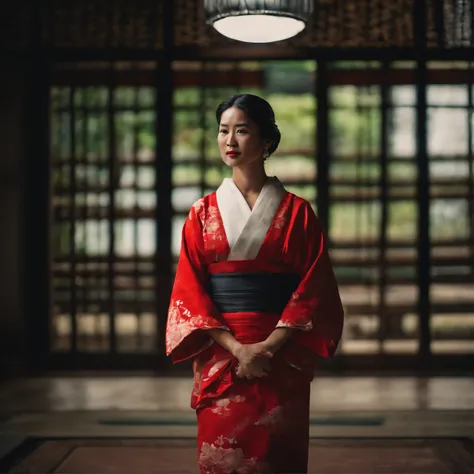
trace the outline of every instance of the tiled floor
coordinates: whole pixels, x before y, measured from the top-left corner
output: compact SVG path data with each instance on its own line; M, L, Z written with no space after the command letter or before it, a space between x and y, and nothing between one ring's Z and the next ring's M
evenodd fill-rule
M15 474L37 473L86 474L99 472L105 474L197 474L197 453L195 440L119 439L79 439L48 440L30 443L30 452L20 461L4 469ZM308 468L310 474L471 474L474 470L474 458L469 454L473 444L466 440L450 439L393 439L312 439L309 444Z
M172 437L193 438L197 435L194 414L189 407L192 379L145 377L53 377L11 381L0 387L0 457L27 436L57 437ZM385 422L379 426L362 425L344 426L315 424L311 426L311 436L331 438L344 437L469 437L474 439L474 379L438 377L430 378L400 377L319 377L313 381L311 404L312 416L359 416L382 415ZM123 424L105 424L104 421L122 418Z
M192 382L192 378L141 377L96 377L66 377L34 378L11 381L0 386L0 415L7 413L96 410L127 410L190 411L189 405ZM312 386L311 409L318 412L331 411L405 411L448 410L474 410L474 377L431 377L427 378L405 377L389 377L341 376L339 377L316 377Z

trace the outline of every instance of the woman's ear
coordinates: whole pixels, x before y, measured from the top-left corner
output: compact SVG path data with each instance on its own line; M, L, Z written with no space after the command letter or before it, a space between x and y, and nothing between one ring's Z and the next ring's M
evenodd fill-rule
M272 142L267 140L267 141L264 142L263 153L263 159L266 160L269 156L270 155L269 150L270 147Z
M264 155L268 154L268 151L271 146L272 142L271 140L264 140L263 145L263 151Z

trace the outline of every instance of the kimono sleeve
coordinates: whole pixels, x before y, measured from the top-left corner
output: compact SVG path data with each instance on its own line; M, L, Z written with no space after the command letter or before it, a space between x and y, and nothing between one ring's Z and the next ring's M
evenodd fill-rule
M201 221L193 206L183 227L181 249L169 307L166 331L166 354L172 356L174 363L193 357L211 345L214 341L206 334L206 330L217 328L228 329L220 320L220 314L210 298L206 288L207 277L204 262L204 251L202 227Z
M296 247L295 254L301 256L297 259L301 281L284 310L278 323L277 327L287 327L299 330L292 336L293 341L304 346L312 352L323 357L331 357L335 352L342 333L344 313L324 234L321 225L309 203L305 201L298 211L291 232L296 234L291 240Z

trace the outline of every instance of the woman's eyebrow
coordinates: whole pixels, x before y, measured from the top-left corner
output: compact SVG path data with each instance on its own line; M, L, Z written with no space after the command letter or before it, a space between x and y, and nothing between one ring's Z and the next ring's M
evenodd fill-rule
M248 127L248 124L246 123L239 123L234 126L238 127ZM223 127L228 127L228 125L226 124L221 123L220 126Z

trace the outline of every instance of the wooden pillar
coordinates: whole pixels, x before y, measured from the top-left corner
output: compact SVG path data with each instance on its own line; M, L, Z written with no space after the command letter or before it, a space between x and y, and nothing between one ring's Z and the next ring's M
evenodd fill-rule
M28 367L35 372L46 367L49 353L49 320L51 312L51 265L50 242L50 168L49 145L49 79L50 71L49 62L43 46L41 2L37 1L33 5L34 26L30 54L31 60L30 83L28 99L28 127L25 137L27 144L24 178L25 182L25 239L24 243L25 309L27 337Z
M430 315L431 311L430 296L431 270L430 239L430 195L429 162L427 143L427 83L428 79L426 58L427 34L427 0L417 0L414 4L414 27L415 51L417 64L416 73L416 145L417 183L418 218L417 225L418 234L417 247L417 278L419 291L418 300L419 332L419 346L418 351L420 367L424 367L429 363L431 338L430 329Z
M329 85L328 76L327 64L325 60L317 62L317 78L315 86L315 90L317 105L317 109L316 114L317 118L316 143L316 158L317 175L316 179L317 193L317 208L318 216L327 232L329 242L330 241L329 228L330 228L329 193L329 162L330 158L329 139L329 110L328 89Z
M156 288L155 293L157 299L156 308L158 323L158 339L159 367L167 366L169 361L164 357L165 345L165 331L169 301L172 284L172 261L171 242L172 206L171 202L172 180L173 89L172 61L174 46L174 8L175 2L163 2L163 49L158 58L156 84L156 109L157 125L156 134L157 139L156 154L156 188L157 204L156 208L157 250L155 265Z

